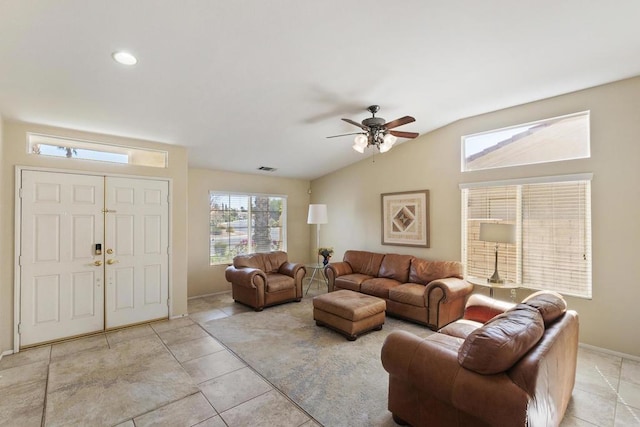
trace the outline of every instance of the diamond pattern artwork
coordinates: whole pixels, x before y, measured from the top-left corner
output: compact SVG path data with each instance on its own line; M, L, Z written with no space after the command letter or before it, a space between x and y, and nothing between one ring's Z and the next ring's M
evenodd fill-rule
M429 225L428 221L429 203L429 194L428 190L415 191L398 193L389 193L381 195L382 208L382 244L389 245L406 246L429 247Z

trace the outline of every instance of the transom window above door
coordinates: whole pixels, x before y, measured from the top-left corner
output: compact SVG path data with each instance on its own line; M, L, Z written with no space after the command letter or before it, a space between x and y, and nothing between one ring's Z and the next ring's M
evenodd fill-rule
M168 153L164 151L121 146L98 142L73 139L32 133L27 133L28 145L27 150L28 154L83 160L135 165L166 168L168 160Z

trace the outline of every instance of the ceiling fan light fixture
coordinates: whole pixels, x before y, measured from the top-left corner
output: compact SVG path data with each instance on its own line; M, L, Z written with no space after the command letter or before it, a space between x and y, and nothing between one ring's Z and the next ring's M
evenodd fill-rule
M397 137L389 133L385 135L384 135L383 139L385 144L387 144L389 147L390 148L394 145L397 140Z
M368 139L366 135L362 134L358 134L354 139L354 144L352 147L354 150L360 153L364 153L365 149L368 145Z
M352 147L354 150L360 153L364 153L366 146L367 145L359 145L358 143L354 143Z
M388 151L392 148L392 145L387 143L388 142L384 142L380 144L378 148L379 148L380 153L384 153Z
M368 139L366 135L362 134L358 134L354 139L354 144L360 146L362 146L364 149L368 144Z

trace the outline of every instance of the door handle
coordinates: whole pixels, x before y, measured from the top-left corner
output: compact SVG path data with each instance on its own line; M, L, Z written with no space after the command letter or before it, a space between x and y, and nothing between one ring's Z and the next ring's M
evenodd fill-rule
M112 259L108 259L107 262L108 265L111 265L119 262L118 260Z
M102 266L102 262L101 260L97 260L95 261L94 261L93 265L96 266Z

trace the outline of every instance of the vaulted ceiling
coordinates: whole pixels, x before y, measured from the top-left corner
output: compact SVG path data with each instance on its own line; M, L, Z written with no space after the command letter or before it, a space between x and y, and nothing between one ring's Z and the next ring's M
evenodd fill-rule
M352 137L329 139L324 137L359 130L339 119L343 117L358 121L370 116L365 107L380 104L379 116L391 120L410 114L417 121L397 129L425 133L461 118L640 75L640 4L637 0L589 1L578 0L522 2L503 0L407 0L403 1L213 0L0 0L0 116L11 119L188 146L191 166L256 174L260 165L278 168L272 175L313 179L362 159L372 151L359 154L351 149ZM126 49L138 58L136 66L126 67L112 61L112 52Z

